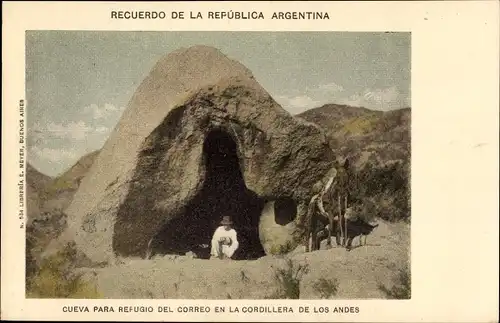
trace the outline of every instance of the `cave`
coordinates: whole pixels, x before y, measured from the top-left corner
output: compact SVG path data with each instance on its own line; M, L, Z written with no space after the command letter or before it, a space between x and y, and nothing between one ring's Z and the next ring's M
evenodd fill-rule
M259 220L265 201L246 187L241 170L237 150L237 144L229 134L223 130L212 130L206 137L203 146L203 160L206 172L204 182L201 189L180 214L166 224L158 233L155 254L177 254L182 255L190 251L196 254L198 258L206 259L210 258L210 245L212 236L224 215L230 215L233 222L233 227L237 232L239 247L232 258L236 260L251 259L256 259L266 254L259 240Z
M275 222L281 226L285 226L294 221L297 215L297 203L292 199L287 197L278 199L274 202L274 208Z

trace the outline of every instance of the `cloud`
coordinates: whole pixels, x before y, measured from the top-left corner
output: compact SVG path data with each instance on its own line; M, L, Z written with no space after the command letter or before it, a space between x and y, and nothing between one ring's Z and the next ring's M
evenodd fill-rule
M389 87L391 88L373 90L369 89L365 91L364 96L365 99L374 102L379 105L383 106L393 102L397 101L399 97L399 92L396 87Z
M36 120L28 129L30 162L38 166L48 174L54 175L58 174L68 168L86 153L100 149L113 129L125 108L106 103L102 107L96 104L92 104L79 110L81 112L76 115L70 120L63 122Z
M330 82L332 83L323 84L319 85L318 88L312 90L314 91L321 92L332 93L343 92L344 90L344 88L340 85L336 84L338 83Z
M88 106L83 109L84 113L89 114L93 117L92 118L97 120L102 119L106 119L110 117L113 117L117 115L122 112L126 108L124 107L117 107L112 104L106 103L101 107L100 107L96 104L92 104Z
M103 133L105 134L110 132L110 129L104 126L99 126L95 128L95 132L98 133L103 134Z
M312 108L317 107L320 102L309 97L304 95L300 96L289 97L281 95L276 97L276 101L284 108L293 114L297 114Z
M373 89L367 88L364 92L351 95L339 101L338 103L343 104L362 107L374 110L387 111L402 108L408 106L409 98L402 95L399 91L396 86L379 89Z
M347 90L341 85L335 82L328 82L312 88L306 88L301 95L296 93L285 95L276 95L276 101L292 114L297 114L312 108L318 107L330 103L343 104L353 106L363 107L374 110L384 111L398 109L410 106L410 100L409 96L402 94L399 90L397 86L393 86L384 88L368 88L361 92L355 93Z
M55 137L66 138L74 140L84 140L94 129L83 121L79 121L75 122L71 122L65 125L63 124L57 124L52 122L48 123L45 130L51 134Z
M32 143L37 143L46 139L45 133L46 129L43 127L37 122L33 125L34 126L28 127L28 140Z
M69 161L73 161L80 157L77 151L70 149L66 149L60 148L56 149L52 148L35 146L30 149L29 153L35 155L39 159L40 159L55 163L61 163L61 162L65 163Z
M411 100L410 96L407 96L404 101L405 105L405 107L411 107Z
M96 138L106 136L110 133L114 125L125 108L106 103L101 107L95 104L89 105L81 110L80 119L64 123L49 122L43 126L37 122L29 129L29 133L31 142L38 143L45 140L64 139L68 139L72 141L80 141L87 140L89 136Z
M276 101L291 113L296 114L300 113L312 108L318 107L327 103L336 102L342 95L345 90L342 86L334 82L321 84L313 88L306 88L303 95L280 95L276 96Z

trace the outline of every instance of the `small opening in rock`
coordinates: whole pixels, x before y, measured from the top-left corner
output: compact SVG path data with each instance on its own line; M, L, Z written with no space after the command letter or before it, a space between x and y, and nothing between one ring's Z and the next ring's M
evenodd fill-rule
M221 130L214 130L206 137L203 148L206 171L206 177L202 188L195 198L188 204L181 214L166 224L159 233L156 238L154 254L183 254L189 251L194 252L198 258L209 258L211 238L215 230L220 224L223 215L231 216L234 223L233 227L237 232L239 247L232 259L255 259L265 255L264 249L260 243L258 229L260 215L264 204L263 200L246 187L240 168L236 144L229 134Z
M286 225L293 221L296 217L297 213L297 204L293 199L289 198L282 198L277 200L276 200L274 204L274 208L275 222L280 225Z

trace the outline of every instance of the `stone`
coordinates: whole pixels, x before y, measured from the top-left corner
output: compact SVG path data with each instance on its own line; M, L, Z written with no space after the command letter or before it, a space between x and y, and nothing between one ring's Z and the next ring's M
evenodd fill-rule
M265 90L246 67L230 59L216 49L204 45L174 51L158 62L134 94L120 120L84 178L66 212L68 216L68 231L80 249L93 261L106 261L116 257L145 257L149 247L186 252L202 243L208 243L222 216L227 214L233 216L242 244L240 257L257 256L271 251L268 243L287 246L305 211L296 205L305 205L312 195L312 187L323 179L331 169L334 155L323 130L319 126L288 114ZM282 216L288 224L272 224L271 203L285 204Z

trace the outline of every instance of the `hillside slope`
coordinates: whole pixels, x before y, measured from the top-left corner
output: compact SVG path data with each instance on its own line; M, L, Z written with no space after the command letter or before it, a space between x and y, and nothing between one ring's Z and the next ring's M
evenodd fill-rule
M46 185L53 179L39 171L28 162L26 165L26 190L28 226L34 218L40 215L43 202L43 197Z
M41 173L28 163L26 175L27 187L27 206L28 222L26 230L26 273L28 287L30 282L29 278L33 276L39 269L43 252L51 241L57 238L66 226L66 217L64 210L70 202L82 179L88 171L99 151L97 151L83 157L65 173L55 179Z
M358 169L362 168L369 162L378 167L395 162L409 163L411 150L410 145L411 141L410 132L411 112L409 108L384 112L349 106L332 104L328 104L321 107L306 111L296 116L317 124L324 128L330 137L332 147L344 158L349 158Z
M353 169L353 175L350 185L352 202L365 217L370 218L377 217L392 221L401 219L410 220L410 197L411 123L411 108L383 112L348 106L332 104L328 104L321 107L309 110L296 116L319 125L324 129L329 137L331 146L338 153L338 158L342 160L348 157Z
M85 155L81 158L68 170L48 183L47 184L45 190L45 208L48 210L64 210L68 207L82 180L89 170L100 151L98 150Z

